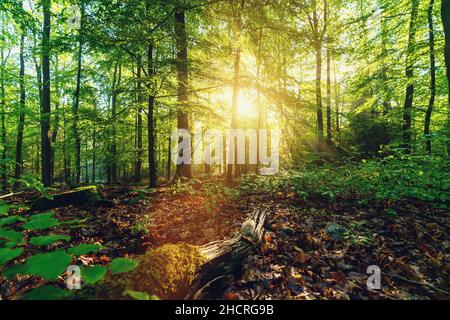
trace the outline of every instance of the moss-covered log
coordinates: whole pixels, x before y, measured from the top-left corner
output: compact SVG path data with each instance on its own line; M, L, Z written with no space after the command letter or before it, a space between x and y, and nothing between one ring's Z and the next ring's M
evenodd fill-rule
M42 196L36 200L33 204L31 208L32 211L41 210L48 210L54 208L67 206L72 205L111 205L111 202L104 199L104 198L98 187L94 186L87 186L78 188L61 193L53 195L51 199Z
M108 276L102 283L89 287L85 287L78 294L78 298L85 299L126 299L125 292L129 290L145 292L163 299L198 299L203 298L209 283L220 275L224 275L233 271L240 264L243 259L254 252L261 242L266 212L257 210L243 225L240 234L234 238L226 241L217 241L201 246L196 246L185 244L168 244L156 249L152 249L138 258L139 264L135 269L127 273Z

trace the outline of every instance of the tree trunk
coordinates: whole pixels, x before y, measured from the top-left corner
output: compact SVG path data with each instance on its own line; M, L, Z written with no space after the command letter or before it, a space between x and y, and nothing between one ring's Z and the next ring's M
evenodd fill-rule
M335 60L333 66L334 74L334 82L335 88L334 92L335 96L335 124L336 128L335 129L337 134L339 135L340 129L340 122L339 117L340 109L339 107L340 101L339 97L340 93L340 86L337 80L337 73L336 66L336 62Z
M171 155L172 149L171 151L172 147L171 145L172 141L171 133L169 130L168 137L168 154L167 171L167 180L170 181L171 177L171 165L172 159L171 161L172 153Z
M42 181L45 187L49 187L51 184L51 144L49 136L50 127L51 105L50 80L50 40L51 18L51 0L43 0L42 2L44 19L42 37L42 58L43 76L41 118L41 139L42 177Z
M403 143L406 153L410 153L411 141L411 126L412 118L411 114L413 102L414 92L414 81L413 77L414 73L414 61L413 57L415 44L416 26L416 22L418 14L418 10L419 0L412 0L409 33L407 49L406 66L406 70L405 74L407 83L405 99L403 111Z
M258 123L257 146L257 163L255 169L256 174L258 174L260 169L261 163L261 159L259 147L260 143L259 136L259 130L264 129L263 120L263 113L261 101L261 94L259 86L261 69L261 49L263 30L262 27L259 31L258 43L258 47L256 63L256 85L257 99L258 119Z
M110 166L110 170L111 182L115 184L118 180L117 155L117 131L116 126L117 118L116 120L117 112L117 103L118 87L120 86L121 78L121 70L122 68L117 61L115 67L113 79L112 96L111 108L112 126L112 138L111 136L112 142L110 148L111 153Z
M95 185L96 179L96 139L97 132L96 128L97 124L95 122L94 124L92 140L92 145L93 149L92 154L92 181Z
M136 83L137 90L137 157L135 165L134 178L134 182L140 182L141 180L142 157L143 153L142 124L142 89L141 66L141 60L139 57L138 61L137 72L137 85Z
M238 126L237 111L238 113L238 101L239 91L240 71L241 47L240 43L241 39L241 32L242 26L241 17L245 4L245 0L240 0L240 8L238 8L237 19L236 23L237 27L235 43L236 49L235 53L233 85L231 119L231 129L235 130ZM229 149L227 175L227 181L231 182L233 178L233 162L235 166L235 175L236 177L240 175L240 167L237 162L237 140L238 139L234 138L229 140Z
M189 121L189 113L187 112L188 102L188 70L187 37L185 26L185 13L184 9L179 7L175 11L175 27L177 51L177 62L178 84L178 99L179 105L178 116L178 129L190 130ZM191 178L191 163L182 163L177 165L176 176L179 177ZM189 148L183 151L191 153L191 149ZM179 149L179 153L183 152Z
M149 173L149 188L155 188L157 183L156 170L155 145L154 114L155 98L153 92L150 92L148 98L147 122L148 138L148 151ZM151 79L154 73L153 62L153 42L151 38L148 45L148 75ZM150 80L151 89L153 89L152 80Z
M429 104L426 112L424 128L424 133L426 141L426 149L429 155L431 155L431 147L430 128L431 116L434 106L436 91L436 76L435 53L435 41L433 19L433 14L434 0L430 0L428 11L428 16L429 38L430 60L430 95Z
M80 136L78 131L79 113L80 94L81 84L82 53L83 51L83 27L84 5L80 3L80 12L81 16L80 23L78 38L79 43L78 44L77 67L77 72L76 87L74 95L73 110L73 120L72 127L75 143L75 184L78 185L81 179L81 141Z
M327 142L328 146L331 146L332 142L332 134L331 113L331 61L330 50L331 49L327 48L327 118L326 122L327 126Z
M240 47L238 47L235 54L233 87L232 102L231 130L237 129L238 125L237 114L238 103L239 85L240 61L240 57L241 51ZM239 176L239 166L237 163L237 140L238 139L234 138L229 140L229 151L228 162L227 177L227 181L231 182L233 179L233 162L235 167L235 176Z
M1 165L0 169L1 173L1 181L2 191L7 191L8 187L7 174L7 141L6 118L6 97L5 82L4 69L6 65L6 60L4 57L4 53L3 49L0 49L1 55L0 78L0 88L1 98L0 102L1 106L1 140L2 146Z
M18 189L19 185L18 179L20 179L23 167L23 158L22 154L23 138L24 131L25 113L25 101L26 97L25 92L25 76L24 43L25 35L23 30L22 32L20 43L20 80L20 94L19 109L20 107L19 116L19 120L17 132L16 150L15 165L14 177L16 181L14 183L14 190Z
M322 51L321 44L316 47L316 102L317 128L317 151L321 151L322 147L323 135L323 122L322 101L321 84L322 78L321 73L322 75L322 54L321 49Z
M69 185L71 184L70 175L70 158L67 153L67 130L66 132L67 122L65 112L63 112L63 125L64 123L63 130L63 144L62 148L63 154L63 158L64 174L65 182L68 186Z
M55 104L55 108L54 127L52 132L51 141L51 142L53 146L52 151L52 158L51 162L52 168L52 181L54 181L55 175L55 154L56 150L55 145L57 141L57 139L59 128L59 116L60 96L60 92L59 83L58 79L55 79L55 90L57 94L57 98ZM59 68L58 60L58 56L55 57L55 62L56 72L58 72Z
M447 114L447 134L450 135L450 0L442 0L441 15L442 22L445 35L445 60L447 80L448 90ZM447 147L447 151L450 156L450 138L448 138Z

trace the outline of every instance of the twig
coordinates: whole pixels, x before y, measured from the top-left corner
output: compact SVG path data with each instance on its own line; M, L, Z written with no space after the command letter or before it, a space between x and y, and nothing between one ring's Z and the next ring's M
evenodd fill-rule
M4 195L0 196L0 199L4 199L10 197L14 195L20 194L21 192L17 193L11 193Z
M385 275L402 280L409 283L414 284L425 286L426 286L442 293L450 296L450 292L448 292L444 290L438 288L433 285L428 283L420 282L408 279L398 275L387 272L383 272Z

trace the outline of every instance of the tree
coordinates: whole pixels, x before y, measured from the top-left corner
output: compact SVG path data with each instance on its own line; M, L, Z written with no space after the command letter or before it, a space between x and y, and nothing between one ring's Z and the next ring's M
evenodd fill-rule
M25 71L24 52L24 48L25 30L23 27L20 43L20 76L19 80L20 84L19 121L17 131L16 152L14 177L15 181L14 185L14 189L18 189L19 185L19 181L23 168L23 158L22 153L23 139L25 119L25 101L26 97L25 88Z
M52 182L51 171L51 144L49 135L50 127L51 102L50 83L50 41L51 19L51 0L42 0L43 14L42 46L42 74L43 78L42 89L41 114L41 148L42 170L42 181L45 187L50 186Z
M1 66L0 64L0 92L1 96L0 100L1 112L1 138L2 146L1 165L0 169L1 173L1 183L2 191L6 191L8 189L7 170L7 139L6 116L6 98L5 69L8 59L9 58L5 57L3 46L0 49ZM4 24L2 20L2 34L4 31Z
M83 33L84 15L84 5L83 0L80 0L79 4L80 12L80 22L78 38L77 66L77 70L76 85L74 94L73 107L73 115L72 130L75 142L75 184L80 184L81 174L81 141L78 129L79 117L80 92L81 88L82 63L83 47L84 37Z
M431 155L431 148L430 129L431 115L434 107L436 92L436 74L435 51L435 40L433 20L433 14L434 0L430 0L430 1L427 13L429 33L429 37L430 63L430 97L428 107L426 113L424 127L424 133L426 141L426 147L427 153Z
M441 13L441 17L445 35L445 48L444 50L446 70L448 90L447 115L447 130L450 130L450 0L442 0ZM447 150L448 154L450 154L450 138L447 144Z
M190 131L189 120L189 114L186 110L188 106L188 64L187 41L187 37L185 23L185 10L182 6L175 9L175 32L176 36L177 58L178 89L178 101L179 105L178 116L178 129ZM181 177L190 178L192 174L191 171L191 164L182 163L177 165L176 176ZM180 152L191 152L190 148L187 148L187 150L179 151ZM178 155L182 157L182 154Z
M403 145L407 153L410 152L411 136L411 110L413 105L414 91L414 53L416 41L415 38L417 29L416 22L418 14L419 0L412 0L411 9L409 31L408 41L406 55L406 69L405 73L407 82L405 99L404 103L403 114Z
M140 182L141 178L142 159L143 153L142 126L143 128L142 115L142 85L141 66L142 62L140 56L138 57L137 66L136 86L137 94L137 121L136 119L137 125L137 158L135 163L134 182Z
M324 1L323 17L323 21L321 24L320 21L317 5L317 0L312 0L312 12L306 12L312 38L311 42L315 52L316 68L315 88L316 96L316 112L317 128L316 126L317 134L317 148L318 152L322 149L322 145L324 133L323 118L322 89L321 90L322 80L322 53L323 45L328 26L327 19L327 0Z

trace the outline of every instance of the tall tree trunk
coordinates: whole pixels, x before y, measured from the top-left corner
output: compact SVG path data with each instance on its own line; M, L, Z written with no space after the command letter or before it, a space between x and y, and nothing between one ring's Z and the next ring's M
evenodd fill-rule
M148 98L147 122L148 138L148 151L149 173L149 188L155 188L157 183L156 170L155 147L154 109L155 105L155 99L153 91L152 79L154 73L153 60L153 41L154 40L150 39L148 45L147 58L148 56L148 76L150 79L149 83L151 88Z
M334 77L334 84L335 88L334 92L335 98L335 124L336 128L335 129L337 134L339 135L340 129L340 125L339 114L340 112L339 107L340 101L339 97L340 93L340 88L337 78L336 62L335 60L333 65Z
M0 169L1 173L1 181L2 191L6 191L8 189L7 172L7 140L6 117L6 99L5 78L4 71L6 64L6 60L4 56L3 48L0 49L1 55L0 78L0 88L1 98L0 102L1 106L1 140L2 146L1 165Z
M51 144L49 136L50 126L51 105L50 82L50 40L51 18L51 0L42 0L43 13L44 19L43 23L42 42L42 54L43 78L41 110L41 139L42 175L42 181L45 187L51 186Z
M112 138L111 149L111 167L110 165L111 171L111 182L115 184L118 180L118 166L117 162L118 158L117 149L117 130L116 125L117 121L116 116L117 118L117 98L121 80L122 67L117 61L115 68L113 79L112 101L111 103L112 131L112 135L111 140Z
M241 48L237 47L235 55L233 87L232 102L231 128L232 130L237 129L238 125L237 114L238 103L239 85L240 63ZM239 166L237 163L237 138L232 138L234 139L230 139L229 146L229 154L227 174L227 179L230 183L233 178L233 162L235 169L235 176L239 176Z
M142 89L141 66L141 60L139 57L138 61L137 72L137 85L136 83L137 90L137 157L135 165L134 178L134 182L141 182L141 177L142 159L143 153L142 124L143 126L142 117Z
M263 107L261 103L261 95L259 86L261 69L261 51L262 37L262 33L263 29L262 28L259 30L258 45L258 50L256 64L256 87L257 97L258 119L258 123L257 146L257 158L256 173L258 174L260 169L261 163L259 147L260 142L259 137L259 130L263 129L264 128L263 121L263 111L262 109Z
M52 150L52 158L51 162L52 166L52 181L54 181L55 175L55 159L56 159L55 155L56 149L55 145L57 141L58 134L59 128L59 117L60 95L60 88L58 79L55 79L55 89L57 96L57 98L55 104L55 108L54 127L52 132L51 141L53 147ZM58 56L56 56L55 58L55 62L56 72L59 69Z
M322 99L321 87L322 75L321 77L322 69L322 48L320 44L316 48L316 82L315 80L316 86L316 104L317 126L317 151L321 151L322 147L323 135L323 122Z
M245 0L240 0L240 8L237 9L238 11L236 24L237 26L235 45L236 47L234 65L233 89L232 98L232 102L231 129L233 130L237 129L238 125L238 121L237 117L238 107L239 83L240 73L241 45L240 46L241 29L241 15L245 5ZM229 150L227 174L227 181L231 182L233 178L233 162L235 165L235 176L239 176L240 173L239 170L240 167L237 162L237 140L238 139L234 138L229 140Z
M20 179L23 168L23 158L22 154L23 138L24 131L25 113L25 101L26 97L25 92L25 72L24 51L24 47L25 31L22 31L20 43L20 81L20 94L19 109L19 120L17 132L16 151L14 176L15 180L14 185L14 189L18 189L19 185L18 179Z
M188 70L187 37L185 25L185 13L184 8L178 7L175 11L175 31L176 35L177 57L178 88L178 100L179 104L178 117L178 129L190 130L189 121L189 113L187 112L188 102ZM180 177L191 178L191 163L183 163L177 165L176 176ZM191 149L187 148L188 149L183 151L191 153ZM180 149L178 153L182 152Z
M63 154L63 158L64 174L65 182L68 186L69 185L71 184L70 175L70 159L67 153L67 132L66 128L67 126L67 122L65 114L65 112L62 113L63 117L63 125L64 123L63 130L63 144L62 148Z
M429 104L426 113L424 127L424 133L426 141L426 147L427 153L431 155L431 148L430 129L431 115L434 107L436 91L436 76L435 53L435 41L433 19L433 14L434 0L430 0L430 3L428 9L428 16L429 38L430 60L430 95Z
M83 32L84 4L80 3L80 12L81 16L80 23L78 38L77 70L76 89L75 88L73 107L73 118L72 129L75 142L75 184L79 185L81 178L81 139L78 131L79 115L80 92L81 88L82 61L83 43L84 39Z
M96 137L97 133L96 126L97 125L95 122L93 130L92 143L93 150L92 151L92 182L95 183L96 181L96 141Z
M448 90L447 117L447 134L450 135L450 0L442 0L441 15L445 36L445 59ZM447 151L450 156L450 137L448 137L447 147Z
M406 70L405 72L407 83L405 99L403 111L403 143L406 153L410 153L411 141L411 137L412 109L414 93L414 78L413 80L414 72L414 61L413 57L415 44L416 28L416 23L418 12L419 0L412 0L410 21L408 41L407 49L406 66Z
M387 24L386 18L381 18L381 41L382 63L381 78L383 91L382 92L383 115L387 115L391 108L390 98L391 92L388 81L388 65L386 61L388 54L387 50L388 40L388 32L389 32Z
M168 154L167 171L167 180L170 181L171 177L171 167L172 159L171 161L172 153L171 155L172 149L172 144L171 146L172 140L171 133L169 129L168 136Z
M332 134L331 113L331 61L330 50L331 49L327 48L327 116L326 120L327 128L327 143L330 147L332 143Z

